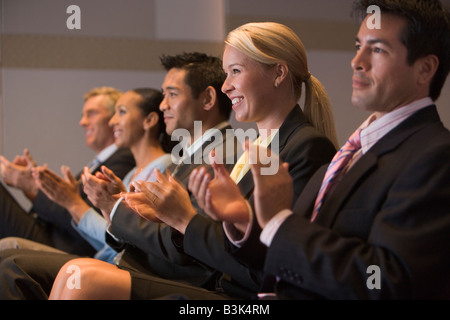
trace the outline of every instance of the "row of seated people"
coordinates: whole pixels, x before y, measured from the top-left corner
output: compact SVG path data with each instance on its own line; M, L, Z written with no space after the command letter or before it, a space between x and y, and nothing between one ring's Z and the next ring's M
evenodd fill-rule
M8 184L22 189L33 201L33 214L23 211L3 187L1 192L0 299L155 299L175 295L191 299L250 299L272 297L283 299L390 299L420 298L437 299L450 297L449 252L450 134L441 122L435 104L449 72L449 13L437 0L419 5L413 1L375 1L382 9L381 28L372 28L368 22L367 1L358 1L353 10L362 18L356 40L356 54L350 64L354 72L352 100L353 106L372 112L339 151L330 102L322 85L309 71L305 49L299 37L285 25L267 22L244 24L227 35L222 59L195 52L160 57L166 72L161 92L148 88L136 88L111 99L107 94L87 95L80 124L86 128L86 144L98 152L101 165L96 168L84 168L78 177L73 177L68 168L62 168L63 179L45 166L37 166L28 151L11 162L1 157L2 176ZM232 130L228 121L232 108L238 122L255 123L258 131L255 141L242 143L238 130ZM82 276L80 286L68 286L74 265ZM181 132L186 133L182 150L171 140ZM116 108L113 114L104 106L106 99ZM298 103L302 97L305 101L302 109ZM378 272L369 280L370 270ZM199 120L202 130L195 130Z

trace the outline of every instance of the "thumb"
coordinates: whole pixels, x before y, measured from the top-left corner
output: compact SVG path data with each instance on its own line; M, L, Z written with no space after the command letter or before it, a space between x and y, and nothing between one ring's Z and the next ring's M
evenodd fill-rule
M228 176L229 174L225 167L223 163L216 158L215 152L216 151L212 150L209 155L209 160L212 167L214 171L214 175L215 177L227 175Z
M69 167L65 166L64 165L61 169L61 170L63 174L65 179L69 182L73 184L77 184L78 182L74 177L71 172Z
M26 161L27 161L27 165L30 167L34 167L38 165L37 164L31 155L31 154L28 149L24 149L24 151L23 155Z

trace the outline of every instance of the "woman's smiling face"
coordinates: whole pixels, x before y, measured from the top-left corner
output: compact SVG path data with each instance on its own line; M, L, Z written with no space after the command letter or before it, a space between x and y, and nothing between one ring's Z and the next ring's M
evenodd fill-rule
M276 77L274 69L266 66L252 59L233 47L226 45L223 56L223 66L227 77L222 87L222 91L229 97L232 102L234 110L236 114L236 120L242 122L257 122L263 119L269 115L271 111L271 98L274 87L274 81Z

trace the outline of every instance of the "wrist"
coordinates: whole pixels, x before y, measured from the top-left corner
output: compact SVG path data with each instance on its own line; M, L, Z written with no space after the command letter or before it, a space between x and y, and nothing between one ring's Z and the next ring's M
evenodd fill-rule
M38 193L39 189L35 183L31 183L29 188L23 190L24 195L32 202L33 202L36 197Z
M186 214L182 220L181 220L179 225L176 229L181 233L184 235L188 226L191 221L197 214L196 210L193 207L192 210L189 210L188 214Z
M69 206L65 207L69 212L76 223L78 224L81 219L90 207L89 206L89 205L80 198L75 201Z

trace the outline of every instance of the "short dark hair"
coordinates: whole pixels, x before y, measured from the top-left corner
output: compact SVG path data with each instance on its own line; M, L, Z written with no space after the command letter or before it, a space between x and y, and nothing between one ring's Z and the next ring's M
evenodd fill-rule
M448 8L445 8L439 0L356 0L353 4L352 15L361 21L365 18L367 9L371 5L375 5L379 7L382 14L389 14L403 18L407 24L400 37L400 41L406 46L408 53L408 63L412 64L419 58L432 54L437 56L439 60L439 66L432 80L429 91L430 97L435 101L440 95L443 86L449 73L450 65L450 16Z
M139 95L142 99L138 105L144 117L148 115L152 112L157 113L158 117L158 123L157 127L156 136L162 147L165 152L171 152L174 144L171 140L170 136L166 132L166 128L163 114L159 107L163 99L163 96L160 90L155 89L151 88L137 88L130 91L132 91Z
M194 98L198 98L201 92L203 92L208 86L212 86L216 91L219 109L220 113L227 119L230 117L231 111L231 101L221 90L223 84L226 78L226 75L223 69L222 60L219 58L202 53L194 52L189 53L184 53L176 55L163 55L160 59L162 64L167 71L173 68L182 69L187 71L185 79L185 83L190 87Z

